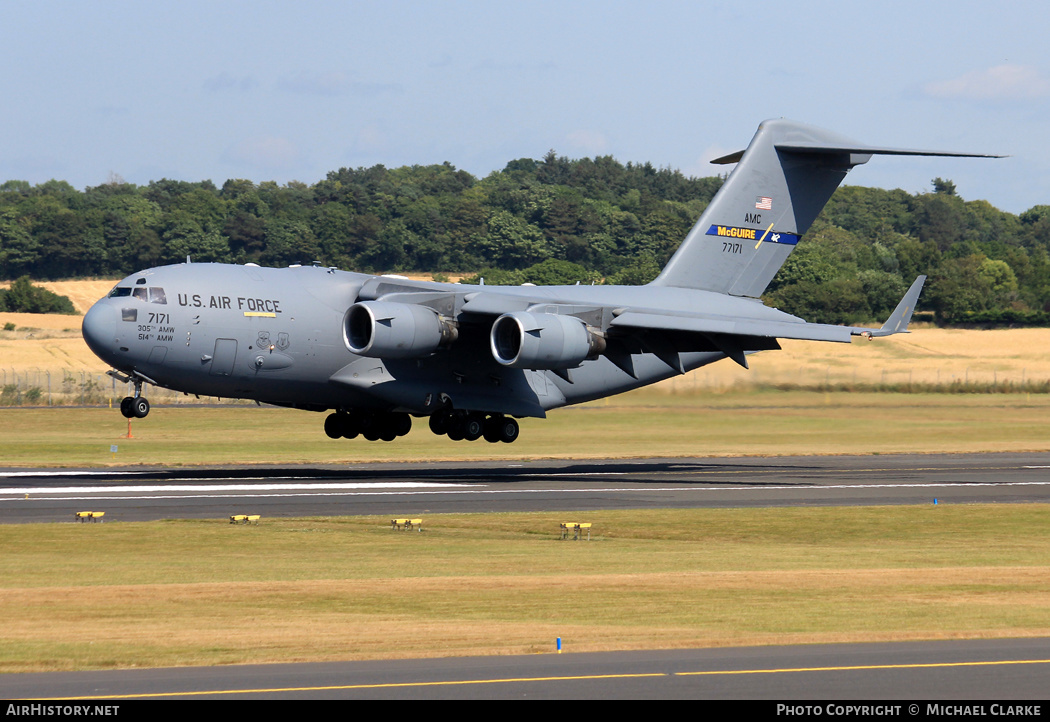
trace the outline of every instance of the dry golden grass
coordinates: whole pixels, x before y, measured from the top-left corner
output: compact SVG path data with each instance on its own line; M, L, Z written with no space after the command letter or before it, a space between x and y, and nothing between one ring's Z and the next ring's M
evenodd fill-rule
M668 392L711 391L758 386L790 385L804 388L827 385L925 383L949 387L953 382L983 384L1010 382L1017 384L1050 381L1050 329L980 330L917 328L907 335L843 344L782 340L783 350L758 353L749 357L750 371L724 360L656 386ZM89 351L80 338L80 318L73 316L0 313L0 324L14 322L18 331L0 333L0 367L20 373L30 370L59 372L63 370L103 374L108 368ZM81 314L112 288L115 280L45 282L40 285L70 297ZM415 275L421 280L430 280L428 275Z
M63 371L89 373L102 376L110 368L88 349L80 334L78 317L61 317L74 320L76 329L64 333L60 331L32 331L0 332L0 369L20 374L34 372L34 382L38 383L36 376L50 372L60 379ZM16 315L0 313L0 325L6 317Z
M593 542L559 541L556 513L431 515L423 534L390 531L380 518L266 519L257 527L232 526L219 521L0 527L0 540L13 551L0 559L0 672L119 667L552 652L556 636L572 651L828 642L1050 635L1050 542L1044 505L675 510L680 523L668 528L662 510L586 512L595 525Z
M670 391L723 389L736 386L789 384L804 387L859 384L931 384L947 386L955 382L988 383L1010 381L1016 384L1050 381L1050 328L980 330L960 329L918 328L906 335L843 344L790 340L781 340L782 350L758 353L749 357L750 371L730 362L718 362L688 375L664 383L659 387Z
M78 313L83 314L95 302L106 295L113 287L118 279L87 279L85 280L57 281L33 281L34 285L42 287L55 293L69 297ZM10 286L10 282L0 282L0 288L6 288ZM37 314L28 314L33 317Z
M573 652L801 643L860 642L911 639L1050 635L1050 566L1021 568L871 569L858 571L675 573L502 577L456 577L385 580L319 580L259 583L247 582L4 590L0 605L8 622L0 636L9 650L75 650L68 659L16 660L0 652L0 671L88 667L320 661L439 656L525 654L551 650L557 636Z
M62 281L45 281L37 284L57 294L69 297L78 313L83 314L98 300L106 296L116 283L118 279L90 279L86 280Z
M84 372L101 375L109 368L92 354L83 341L80 331L83 313L96 301L106 295L114 284L114 280L87 280L81 281L42 282L36 284L55 292L69 297L80 315L36 314L0 312L0 330L8 323L16 325L15 331L0 331L0 368L18 374L31 371L41 375L50 372L60 379L63 371L74 373ZM8 287L9 283L4 282L0 287Z

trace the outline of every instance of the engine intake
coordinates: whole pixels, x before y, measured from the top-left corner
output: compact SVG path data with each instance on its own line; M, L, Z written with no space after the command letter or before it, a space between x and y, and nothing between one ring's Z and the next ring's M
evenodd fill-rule
M377 301L364 301L352 305L345 314L343 326L345 346L354 354L368 357L394 359L417 358L432 354L440 348L452 344L458 337L458 328L454 320L442 316L429 307L411 304Z
M595 358L606 349L605 338L577 317L544 313L515 312L501 315L493 325L490 334L490 346L493 356L500 364L513 368L554 370L578 367L584 360Z

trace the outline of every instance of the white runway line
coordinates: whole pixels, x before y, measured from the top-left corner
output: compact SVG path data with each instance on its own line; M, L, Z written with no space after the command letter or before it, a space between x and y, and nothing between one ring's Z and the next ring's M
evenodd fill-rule
M1029 481L1025 482L979 482L957 483L799 485L772 486L768 485L645 487L631 487L564 489L492 489L477 485L412 482L320 484L195 485L189 486L166 485L150 486L38 488L0 490L0 501L22 501L27 493L34 500L131 500L140 498L165 499L220 498L224 497L253 498L286 497L428 495L588 494L595 495L619 493L768 491L775 490L805 492L832 490L954 488L967 488L1018 486L1050 486L1050 481ZM86 496L54 495L59 494L86 494ZM171 494L174 490L187 493Z
M290 484L270 483L248 484L175 484L101 486L35 487L0 489L0 496L16 495L67 494L96 494L129 493L150 494L156 492L235 492L298 490L323 490L384 489L437 488L457 486L454 484L431 482L342 482L338 483L302 483Z

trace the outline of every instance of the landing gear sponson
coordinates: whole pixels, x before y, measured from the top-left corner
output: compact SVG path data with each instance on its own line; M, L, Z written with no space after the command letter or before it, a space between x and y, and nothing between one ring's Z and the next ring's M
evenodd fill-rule
M489 414L443 409L430 416L429 425L432 432L438 435L446 435L453 440L475 440L483 438L491 443L511 443L518 438L519 426L515 419L498 414ZM360 435L371 441L379 440L390 441L407 434L411 428L412 420L408 414L392 412L382 413L363 412L353 413L339 411L329 415L324 423L325 433L331 438L355 438Z

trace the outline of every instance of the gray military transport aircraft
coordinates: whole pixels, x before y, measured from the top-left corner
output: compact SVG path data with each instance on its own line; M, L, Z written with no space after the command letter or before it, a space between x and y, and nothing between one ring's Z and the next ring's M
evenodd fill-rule
M518 437L517 417L543 417L552 409L624 392L727 358L747 368L749 353L780 348L778 338L849 342L852 336L877 337L906 331L925 277L917 278L884 325L875 329L814 324L761 303L760 295L851 168L879 155L994 156L869 146L811 126L777 118L761 124L747 149L712 162L737 165L659 276L645 286L471 286L347 272L315 265L284 268L187 263L144 270L127 277L86 313L82 333L91 350L115 369L109 373L136 390L120 404L124 417L146 417L150 408L142 387L146 383L192 394L240 398L329 414L323 423L327 436L391 440L409 432L414 417L428 417L431 431L451 438L511 442Z

